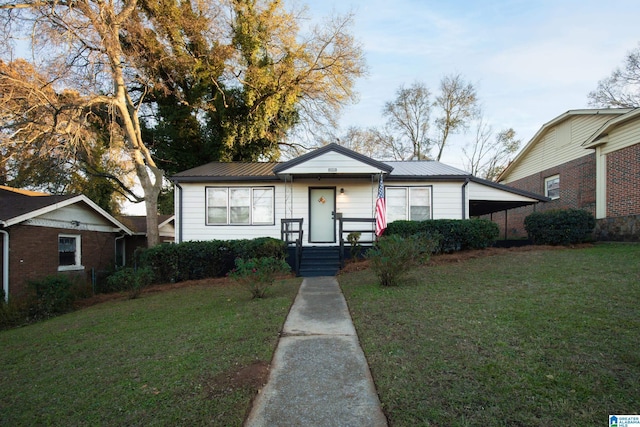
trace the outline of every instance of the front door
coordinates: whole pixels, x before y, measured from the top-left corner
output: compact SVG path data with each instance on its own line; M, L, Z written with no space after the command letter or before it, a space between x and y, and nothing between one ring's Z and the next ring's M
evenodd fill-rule
M335 214L336 190L333 186L332 188L309 188L309 209L310 215L309 224L309 243L335 243Z

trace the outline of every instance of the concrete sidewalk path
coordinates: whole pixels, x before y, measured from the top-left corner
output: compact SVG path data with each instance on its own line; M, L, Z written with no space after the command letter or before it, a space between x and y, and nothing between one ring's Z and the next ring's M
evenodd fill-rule
M272 426L332 426L374 427L387 426L365 357L360 346L345 300L335 277L313 277L304 279L287 319L272 362L268 383L256 398L251 412L245 423L245 427Z

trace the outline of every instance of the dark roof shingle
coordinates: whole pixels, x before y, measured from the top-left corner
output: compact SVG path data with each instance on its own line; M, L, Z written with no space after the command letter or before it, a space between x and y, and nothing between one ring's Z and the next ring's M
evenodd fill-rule
M0 186L0 221L5 221L52 205L74 197L73 195L42 195L42 193L28 192L19 190L4 186Z

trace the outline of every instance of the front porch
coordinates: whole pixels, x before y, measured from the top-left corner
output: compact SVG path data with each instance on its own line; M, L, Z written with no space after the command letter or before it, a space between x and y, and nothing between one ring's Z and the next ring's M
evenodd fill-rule
M352 233L360 233L356 243L360 248L358 252L365 248L372 246L375 241L375 218L345 218L338 214L336 219L338 224L338 238L337 244L317 245L303 245L304 225L304 218L281 219L281 239L287 244L288 250L287 260L297 276L307 277L328 276L334 276L344 266L345 260L352 256L352 245L347 237Z

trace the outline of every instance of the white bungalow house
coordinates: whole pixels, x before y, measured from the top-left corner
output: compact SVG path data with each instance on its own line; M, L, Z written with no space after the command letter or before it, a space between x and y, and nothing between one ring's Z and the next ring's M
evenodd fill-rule
M179 173L171 177L175 187L175 242L218 239L248 239L267 236L296 242L303 247L315 246L338 247L350 231L361 231L361 243L373 241L375 208L379 179L382 174L385 189L388 223L397 220L464 219L548 200L542 196L477 178L459 169L434 161L378 161L335 144L331 144L285 162L229 163L214 162Z

